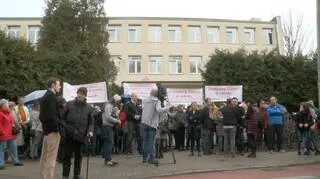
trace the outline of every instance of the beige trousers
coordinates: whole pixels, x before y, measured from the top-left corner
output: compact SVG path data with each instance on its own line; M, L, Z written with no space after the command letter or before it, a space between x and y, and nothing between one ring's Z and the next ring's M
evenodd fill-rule
M41 157L40 162L40 169L41 179L54 179L55 168L56 164L57 155L59 147L60 139L60 135L57 131L56 133L50 133L49 135L45 135L43 139L43 144Z

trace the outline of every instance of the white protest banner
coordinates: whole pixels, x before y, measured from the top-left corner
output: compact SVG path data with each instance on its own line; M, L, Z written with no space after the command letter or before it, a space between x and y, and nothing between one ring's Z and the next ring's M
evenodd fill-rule
M196 102L200 104L204 103L203 102L203 89L199 88L200 89L193 89L175 88L169 88L167 89L168 97L170 103L175 104L191 104L192 102Z
M214 101L216 101L220 102L225 101L229 98L233 98L234 97L238 98L239 101L242 101L242 97L243 87L242 85L236 85L232 86L205 86L205 94L206 98L210 98Z
M133 93L137 94L138 96L138 98L142 99L146 97L150 96L150 93L153 88L157 88L156 83L123 83L124 93L124 94L131 95Z
M63 96L66 100L67 101L73 100L76 96L77 89L81 87L86 87L88 91L87 96L87 102L90 103L102 103L106 102L107 98L107 93L106 82L93 83L89 84L75 85L71 85L65 82L63 84Z

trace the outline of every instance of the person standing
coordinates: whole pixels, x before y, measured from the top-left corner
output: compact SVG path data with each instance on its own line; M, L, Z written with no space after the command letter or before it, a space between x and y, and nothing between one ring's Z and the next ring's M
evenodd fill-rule
M18 149L19 154L23 154L29 146L30 144L30 137L28 131L28 124L30 120L30 115L28 107L24 105L24 99L23 97L19 97L17 102L19 103L13 108L14 114L16 117L16 119L21 127L21 132L17 135L17 139Z
M202 109L200 112L200 121L202 128L202 141L203 151L204 155L210 155L214 153L210 150L210 148L213 144L213 131L214 131L216 126L213 125L213 103L210 98L206 98L205 101L206 105Z
M310 151L311 145L311 138L309 137L311 134L310 129L313 124L314 123L313 118L310 112L310 108L308 103L303 103L300 107L300 111L298 115L296 127L297 127L297 143L298 155L301 155L301 150L307 149L306 150L303 154L308 156L312 153ZM303 145L304 143L304 147Z
M201 130L200 117L200 113L198 109L198 106L196 102L193 102L191 105L191 110L187 113L187 117L190 127L190 135L189 133L191 140L191 152L190 156L194 156L194 148L196 142L197 152L198 150L198 156L201 156L200 147L200 135Z
M275 98L274 96L270 98L270 105L267 109L267 111L269 118L269 130L268 128L269 138L268 136L269 145L268 150L269 148L269 153L273 153L273 150L276 143L278 152L284 152L282 149L283 128L284 124L284 117L285 113L284 108L283 106L278 104L277 101L276 96Z
M248 156L248 158L256 158L257 143L258 141L259 127L258 123L259 117L259 112L258 103L254 103L249 105L246 115L247 128L248 142L250 149L251 147L251 152Z
M137 149L139 154L140 153L141 155L141 138L140 131L141 113L139 116L137 107L138 98L137 94L133 93L132 92L131 99L131 100L124 105L124 111L126 114L127 122L126 126L127 130L126 148L126 153L129 154L133 154L133 145L134 139L135 137L138 145Z
M235 143L237 123L236 112L236 102L231 103L231 99L228 99L227 102L227 106L223 107L221 110L223 116L223 120L224 138L224 152L231 154L231 157L235 157Z
M168 112L170 108L170 104L164 107L161 106L161 101L157 98L158 90L156 89L152 89L149 97L143 99L142 104L142 109L143 107L142 114L141 126L142 144L142 149L143 153L142 160L143 158L143 163L155 164L157 166L158 162L155 158L155 145L156 133L160 119L161 114L165 112Z
M69 177L71 164L71 157L74 152L74 179L81 179L80 172L81 174L82 154L83 148L87 139L93 137L93 123L94 121L92 111L93 110L89 104L88 105L86 100L87 94L87 89L84 87L80 87L77 91L77 96L74 100L67 102L66 109L64 117L66 125L66 131L64 148L63 167L63 179L67 179Z
M15 139L17 135L13 133L13 127L17 127L17 125L13 116L9 108L9 103L6 99L1 99L0 102L0 170L4 170L5 168L5 150L6 146L7 146L10 152L12 160L13 160L14 166L22 166L23 164L19 161L17 148Z
M121 125L121 121L119 120L118 111L118 107L116 106L120 106L121 102L121 98L122 97L117 94L112 97L112 99L105 104L104 111L102 115L103 124L102 131L102 138L104 139L103 146L104 157L105 161L105 165L108 166L112 167L117 165L118 163L112 160L112 150L114 146L114 127L117 125Z
M59 120L57 108L57 98L56 93L60 93L59 92L61 88L59 79L53 78L48 81L47 85L48 89L44 96L42 98L40 102L40 112L39 116L43 129L43 133L44 135L40 163L40 167L41 179L53 179L55 170L57 156L59 145L60 140L59 127Z
M43 136L43 132L41 122L39 118L39 103L34 103L32 107L33 109L31 113L30 113L32 125L31 130L32 131L34 132L30 132L32 135L32 142L31 146L30 155L31 159L36 160L38 159L38 147L39 147Z

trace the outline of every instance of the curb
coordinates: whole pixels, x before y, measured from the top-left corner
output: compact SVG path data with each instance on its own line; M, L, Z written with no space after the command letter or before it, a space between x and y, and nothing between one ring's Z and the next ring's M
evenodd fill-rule
M240 167L220 169L202 169L185 171L169 173L170 174L164 174L151 176L139 177L133 177L142 179L141 178L145 179L156 178L170 177L175 176L186 175L201 174L218 172L222 172L235 171L241 170L260 169L267 169L265 168L272 169L279 169L279 167L283 168L299 166L312 165L316 164L320 164L320 161L313 161L313 162L294 164L285 165L269 166L254 166L250 167L246 166L244 167Z

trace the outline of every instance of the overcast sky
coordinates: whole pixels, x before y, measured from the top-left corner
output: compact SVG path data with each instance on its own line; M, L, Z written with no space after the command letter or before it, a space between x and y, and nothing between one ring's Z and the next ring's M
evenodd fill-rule
M303 15L304 25L308 34L308 49L316 49L316 0L233 0L106 0L105 9L108 16L130 16L163 17L186 17L232 19L236 19L247 20L253 17L262 19L263 20L271 20L272 17L280 15L282 18L286 18L290 9L294 18L298 17ZM0 0L0 17L40 17L44 15L44 9L45 5L44 0Z

